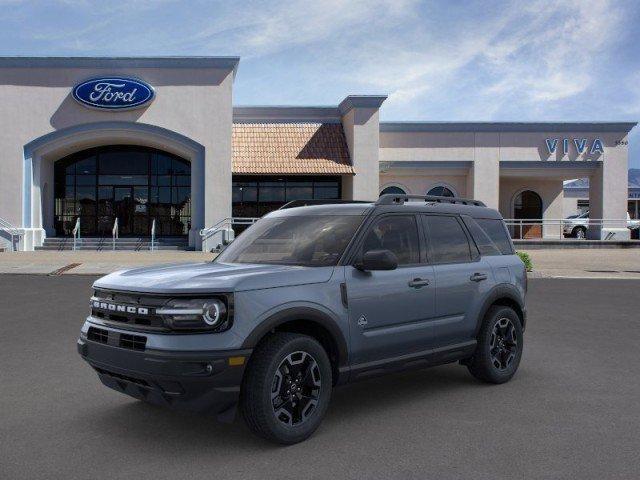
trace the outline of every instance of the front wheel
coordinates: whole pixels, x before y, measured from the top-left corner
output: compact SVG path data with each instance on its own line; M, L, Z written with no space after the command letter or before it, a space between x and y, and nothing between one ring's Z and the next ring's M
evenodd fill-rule
M271 335L258 346L251 357L243 383L240 404L244 419L251 430L266 439L280 444L292 444L305 440L317 429L327 411L332 389L332 373L330 361L323 347L314 338L304 335L282 332Z
M509 381L516 372L521 359L523 348L523 333L519 317L513 309L505 306L492 306L487 313L480 330L476 351L469 361L467 366L471 374L478 379L490 383L500 384Z

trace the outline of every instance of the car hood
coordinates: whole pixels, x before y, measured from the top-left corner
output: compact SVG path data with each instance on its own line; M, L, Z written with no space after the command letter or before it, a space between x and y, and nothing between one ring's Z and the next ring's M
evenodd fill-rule
M98 288L147 293L174 294L242 291L326 282L330 279L334 267L310 267L275 265L207 263L169 264L118 271L101 278L94 283L94 287Z

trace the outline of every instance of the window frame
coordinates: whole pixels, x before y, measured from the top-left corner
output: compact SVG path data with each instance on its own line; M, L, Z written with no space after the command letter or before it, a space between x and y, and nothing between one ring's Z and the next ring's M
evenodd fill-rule
M428 264L433 265L451 265L473 263L480 262L481 256L477 246L468 229L460 215L456 214L421 213L420 216L420 225L422 229L426 244ZM453 262L449 261L441 262L436 262L434 259L433 243L427 223L427 217L447 217L452 218L458 223L467 239L469 250L469 260Z
M379 220L388 217L396 216L409 217L413 218L416 229L419 247L419 263L398 264L397 269L405 268L409 268L428 265L426 250L426 245L421 230L421 225L416 213L412 212L388 212L372 216L363 222L360 229L356 234L356 238L354 243L348 247L349 251L344 265L355 266L361 259L361 250L366 237ZM343 265L340 261L337 265Z

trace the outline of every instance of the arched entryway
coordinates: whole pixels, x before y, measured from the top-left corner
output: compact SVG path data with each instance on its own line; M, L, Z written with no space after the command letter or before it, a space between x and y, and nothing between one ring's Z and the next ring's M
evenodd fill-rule
M150 235L153 219L156 223L156 234L160 236L187 236L191 227L191 167L188 161L176 155L154 148L129 145L109 145L78 151L54 162L54 227L57 236L71 236L76 220L80 219L81 234L86 237L99 237L110 236L114 223L117 218L120 237L144 237Z
M526 239L542 237L542 228L541 221L543 214L543 206L541 197L535 192L531 190L524 190L516 195L514 199L513 212L513 218L521 221L516 223L514 234L515 238L522 238Z

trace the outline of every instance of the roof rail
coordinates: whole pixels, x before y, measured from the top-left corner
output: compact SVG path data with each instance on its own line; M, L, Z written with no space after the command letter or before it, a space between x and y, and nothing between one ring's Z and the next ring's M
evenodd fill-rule
M445 203L460 204L474 206L485 207L486 205L482 202L478 200L468 199L457 197L451 197L428 195L391 194L383 194L375 204L378 205L382 205L403 204L410 200L423 200L430 203Z
M309 199L307 200L293 200L281 206L278 210L293 208L298 207L320 205L341 204L345 204L374 203L370 201L347 200L335 199Z

